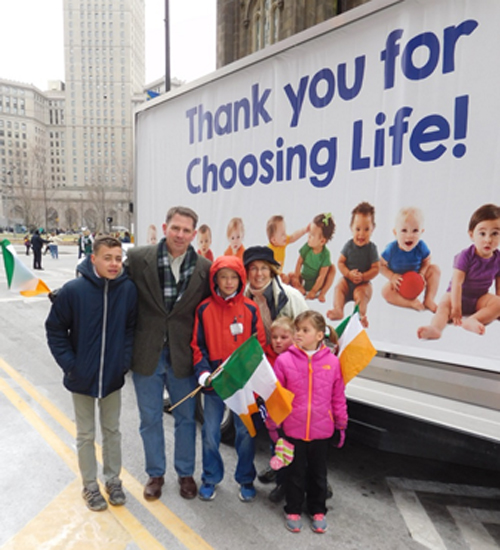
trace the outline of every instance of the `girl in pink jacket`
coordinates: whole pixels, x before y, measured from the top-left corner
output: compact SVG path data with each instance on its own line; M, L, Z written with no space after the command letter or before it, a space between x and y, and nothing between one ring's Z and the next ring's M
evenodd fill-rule
M348 418L344 384L338 359L324 343L326 328L325 320L320 313L309 310L302 313L295 318L295 344L277 357L274 367L277 377L282 385L295 394L292 406L292 412L284 421L281 427L287 440L295 446L293 462L288 466L286 492L286 527L293 532L300 532L302 526L301 513L305 497L312 522L311 527L315 532L322 533L326 532L327 458L329 441L335 430L346 430Z

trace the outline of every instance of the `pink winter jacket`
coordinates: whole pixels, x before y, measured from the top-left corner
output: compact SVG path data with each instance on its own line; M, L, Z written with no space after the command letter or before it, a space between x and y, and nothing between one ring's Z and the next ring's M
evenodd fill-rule
M311 358L302 350L293 345L288 350L277 357L274 367L275 372L281 384L295 395L292 404L292 412L284 421L282 426L286 436L307 441L330 438L333 434L335 429L346 429L348 418L344 384L338 359L324 344Z

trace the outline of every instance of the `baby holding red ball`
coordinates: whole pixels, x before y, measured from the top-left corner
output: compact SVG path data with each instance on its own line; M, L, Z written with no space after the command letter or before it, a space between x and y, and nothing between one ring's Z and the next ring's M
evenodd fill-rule
M440 277L440 270L438 266L431 263L431 255L428 247L421 237L424 231L423 222L423 215L420 209L413 207L407 207L400 210L396 218L395 228L393 230L396 240L388 244L381 256L381 273L390 281L382 288L382 295L388 303L421 311L427 309L435 313L437 309L435 298L438 289ZM418 299L424 288L425 292L422 301Z

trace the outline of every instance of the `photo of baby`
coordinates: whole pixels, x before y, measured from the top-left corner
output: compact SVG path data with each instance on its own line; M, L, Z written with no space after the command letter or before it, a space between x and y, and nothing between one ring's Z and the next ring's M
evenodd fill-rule
M212 235L210 227L206 224L202 224L199 228L197 232L197 239L198 249L197 253L212 262L213 262L214 258L213 253L211 250L212 240Z
M267 221L266 230L269 242L268 246L273 252L275 260L280 263L279 275L284 283L289 284L289 276L283 272L285 259L286 247L290 244L295 242L309 231L309 226L307 226L294 232L290 235L287 234L285 220L282 215L274 215Z
M309 227L307 243L303 245L299 251L299 258L296 265L295 272L289 275L290 284L297 289L304 295L306 299L317 299L321 302L326 302L326 294L332 285L336 271L331 262L330 253L325 244L332 239L335 229L335 224L330 212L316 215Z
M448 322L482 336L486 330L485 326L500 317L500 252L498 248L500 244L500 207L493 204L485 204L476 210L472 215L469 222L468 233L473 244L459 253L454 258L452 279L444 296L439 303L430 325L419 327L416 335L421 339L439 339ZM495 282L495 293L488 292Z
M347 302L354 301L359 307L360 320L364 328L368 327L367 308L373 292L370 281L378 275L380 268L380 261L376 245L370 241L375 227L375 208L367 202L362 202L352 209L350 227L353 237L343 246L338 262L339 271L344 276L335 287L333 309L327 312L327 317L332 320L339 320L344 318L344 307Z
M147 233L147 237L146 244L157 244L157 230L156 225L152 224L148 226Z
M228 224L226 234L229 242L229 246L224 253L225 256L236 256L243 260L243 255L245 248L242 243L244 236L244 227L243 220L238 217L233 217Z
M387 245L381 256L381 266L380 271L389 281L382 289L382 295L387 302L393 305L414 309L420 311L427 309L435 313L438 307L434 300L438 289L440 278L440 271L438 266L431 263L431 254L429 248L421 238L424 228L424 218L421 210L415 207L401 208L397 216L393 233L396 239ZM409 297L401 292L404 275L411 272L418 274L421 278L423 285L419 286L415 297ZM421 289L425 288L423 301L417 299Z

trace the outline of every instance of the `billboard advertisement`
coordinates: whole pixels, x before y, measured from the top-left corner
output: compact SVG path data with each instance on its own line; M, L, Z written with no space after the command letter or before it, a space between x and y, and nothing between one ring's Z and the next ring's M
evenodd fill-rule
M309 31L273 47L272 55L256 54L136 113L137 239L140 245L161 238L166 209L177 204L193 207L204 227L193 243L196 248L208 245L214 257L255 245L276 244L284 279L304 288L310 307L330 316L332 326L353 310L353 297L360 299L359 285L364 285L365 324L376 349L500 372L498 353L500 326L496 281L500 282L498 251L500 222L489 205L500 204L500 109L498 105L500 66L493 61L500 48L500 4L494 0L409 0L397 3L371 2L380 8L361 18L368 8L318 26L317 36ZM413 281L406 271L420 273ZM340 264L350 273L346 280Z

